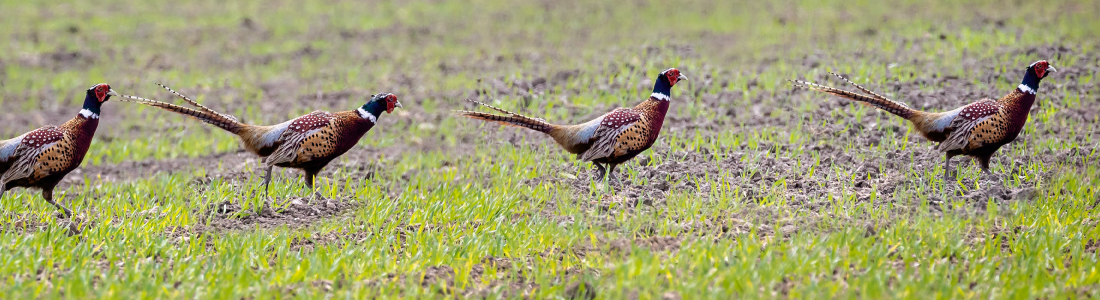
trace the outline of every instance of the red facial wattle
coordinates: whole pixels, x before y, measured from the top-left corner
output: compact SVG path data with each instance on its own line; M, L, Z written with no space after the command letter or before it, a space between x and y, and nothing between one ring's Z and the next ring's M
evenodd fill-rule
M1038 61L1034 66L1034 71L1036 76L1041 79L1046 77L1044 76L1047 72L1050 64L1045 61Z
M392 95L388 95L386 99L386 103L387 107L386 109L387 113L392 113L392 112L395 108L397 101L396 96Z
M679 79L679 75L677 71L675 70L671 70L665 75L669 82L673 86L677 84Z
M106 101L107 94L110 89L108 85L102 84L104 85L100 85L96 86L95 91L94 91L98 101L102 103Z

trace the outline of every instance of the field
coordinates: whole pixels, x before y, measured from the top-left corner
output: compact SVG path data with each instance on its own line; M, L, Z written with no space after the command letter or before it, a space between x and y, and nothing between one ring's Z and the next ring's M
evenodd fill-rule
M120 93L182 103L152 83L161 82L211 107L255 124L275 124L314 110L352 111L377 92L396 93L405 107L384 115L358 145L324 170L317 184L329 200L301 204L307 196L300 173L277 169L270 198L262 195L260 160L241 148L236 137L199 122L115 98L104 105L101 123L82 167L69 174L56 194L79 215L65 219L34 190L12 189L0 202L0 298L247 299L298 298L566 298L593 299L866 298L1100 298L1100 190L1100 77L1100 1L721 1L717 0L365 1L0 1L0 140L49 124L59 124L76 115L87 87L105 81ZM993 175L983 175L975 162L956 156L954 180L944 180L943 155L899 118L874 109L791 86L787 79L802 79L847 88L827 72L836 71L877 92L922 110L945 111L976 100L1000 97L1018 85L1028 63L1047 58L1060 71L1043 81L1024 133L993 156ZM595 171L539 133L457 118L452 111L475 109L467 97L561 124L585 122L617 107L632 106L647 97L658 71L678 67L690 80L674 87L668 118L654 147L618 169L623 185L594 182Z

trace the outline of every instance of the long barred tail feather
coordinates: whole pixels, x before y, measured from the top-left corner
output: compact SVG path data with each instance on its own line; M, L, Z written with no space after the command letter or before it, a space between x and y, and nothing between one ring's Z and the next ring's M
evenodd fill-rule
M916 115L920 114L920 112L911 108L907 105L899 102L894 101L874 93L834 73L838 77L857 87L858 89L871 95L871 96L855 93L800 80L789 80L797 87L807 88L830 94L871 105L888 112L906 119L910 119Z
M204 111L197 110L159 101L128 95L121 95L121 101L137 103L151 106L188 116L218 127L237 135L246 125L239 122L234 118L224 115L208 109Z
M506 115L498 115L487 113L460 110L455 112L463 116L475 119L499 123L504 125L522 127L545 133L549 133L556 126L543 120L529 117L508 111L474 100L466 99L468 101L497 111Z
M851 81L847 78L840 75L834 72L829 72L833 75L842 80L855 87L864 93L869 94L881 100L889 101L894 102L883 96L877 94L863 87L862 86ZM908 105L899 102L895 102L895 103L908 107Z
M203 105L176 91L164 85L159 83L154 83L165 89L184 100L186 102L198 108L202 111L218 115L224 118L239 122L237 118L233 116L224 114L221 113L208 108Z

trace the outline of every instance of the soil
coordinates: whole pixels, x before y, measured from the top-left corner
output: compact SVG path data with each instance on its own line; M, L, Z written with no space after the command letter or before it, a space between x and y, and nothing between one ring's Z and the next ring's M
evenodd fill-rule
M422 272L407 274L386 274L367 281L367 286L378 286L386 284L406 282L411 279L417 282L423 287L435 287L437 292L442 295L459 295L465 298L484 298L496 293L501 293L504 298L528 297L531 292L540 286L522 275L524 270L517 269L525 265L520 261L490 256L486 256L480 263L474 265L467 282L474 285L464 290L456 290L454 281L456 275L452 267L445 265L430 266ZM490 268L497 274L505 274L500 278L490 279L487 284L482 282L482 278Z
M219 229L234 229L241 230L259 228L269 228L282 226L295 227L301 227L318 221L337 217L347 211L353 209L359 205L358 201L350 199L312 200L305 198L276 199L281 203L281 208L273 208L271 204L266 204L260 210L242 210L240 204L225 202L213 205L206 213L208 223L207 227Z
M258 166L259 159L254 155L243 150L234 152L218 153L212 155L190 158L182 158L166 160L127 161L117 164L108 164L96 166L84 166L74 170L59 184L58 189L63 189L74 184L82 184L85 178L91 178L93 184L97 181L116 182L123 182L146 178L163 173L190 173L196 170L202 170L213 171L206 177L228 177L235 180L248 180L247 175L252 174L245 166ZM224 170L219 170L221 165Z

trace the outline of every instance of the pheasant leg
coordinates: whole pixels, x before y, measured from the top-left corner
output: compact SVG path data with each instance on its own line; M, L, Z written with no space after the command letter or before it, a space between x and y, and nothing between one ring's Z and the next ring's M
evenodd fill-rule
M68 218L72 216L72 211L68 208L58 203L53 200L52 189L43 189L42 194L43 198L50 204L63 211L64 211L65 217Z

